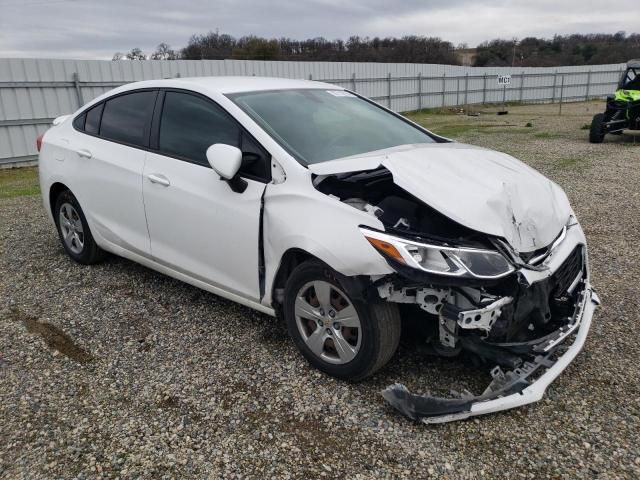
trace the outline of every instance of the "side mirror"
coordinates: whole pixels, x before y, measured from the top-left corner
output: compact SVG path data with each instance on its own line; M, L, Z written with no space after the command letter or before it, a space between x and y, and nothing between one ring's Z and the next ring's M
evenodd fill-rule
M233 146L225 144L213 144L206 151L207 160L213 169L222 179L226 181L234 192L241 193L245 191L248 183L237 175L242 163L242 154L241 150Z

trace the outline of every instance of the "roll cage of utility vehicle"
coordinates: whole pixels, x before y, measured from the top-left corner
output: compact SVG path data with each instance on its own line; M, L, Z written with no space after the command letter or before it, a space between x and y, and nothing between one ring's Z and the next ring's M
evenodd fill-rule
M607 133L621 135L624 129L635 130L640 130L640 59L628 61L626 69L621 76L618 84L618 88L614 94L607 97L605 112L594 115L591 125L589 139L591 143L602 143Z

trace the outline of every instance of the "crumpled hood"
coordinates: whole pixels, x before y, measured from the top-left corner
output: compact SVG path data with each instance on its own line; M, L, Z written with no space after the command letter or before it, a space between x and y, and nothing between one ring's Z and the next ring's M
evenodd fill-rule
M382 165L390 171L397 185L456 222L474 230L506 239L513 248L520 252L528 252L547 246L556 238L572 212L568 199L559 186L522 162L506 154L478 147L454 142L400 146L367 154L310 165L308 170L319 175L325 175L375 169Z

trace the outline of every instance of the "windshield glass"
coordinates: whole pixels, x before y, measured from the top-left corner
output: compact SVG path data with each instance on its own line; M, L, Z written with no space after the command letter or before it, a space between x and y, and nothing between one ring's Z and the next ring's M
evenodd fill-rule
M296 89L233 94L228 96L301 163L307 165L407 144L433 143L434 139L420 129L373 104L348 92L341 90Z
M640 90L640 69L628 68L626 72L623 75L620 82L619 88L630 90Z

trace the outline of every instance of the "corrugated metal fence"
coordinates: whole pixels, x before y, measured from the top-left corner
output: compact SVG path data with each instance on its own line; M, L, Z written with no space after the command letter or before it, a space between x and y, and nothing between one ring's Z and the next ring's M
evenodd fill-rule
M0 59L0 166L29 164L36 160L35 140L57 116L74 112L83 104L114 87L134 81L182 76L252 75L320 80L351 89L399 112L446 106L507 102L539 102L574 101L605 96L613 91L624 65L618 64L581 67L535 68L481 68L426 64L391 64L335 62L294 62L227 60L177 61L123 61L24 59ZM504 87L497 84L497 75L511 74L511 85Z

